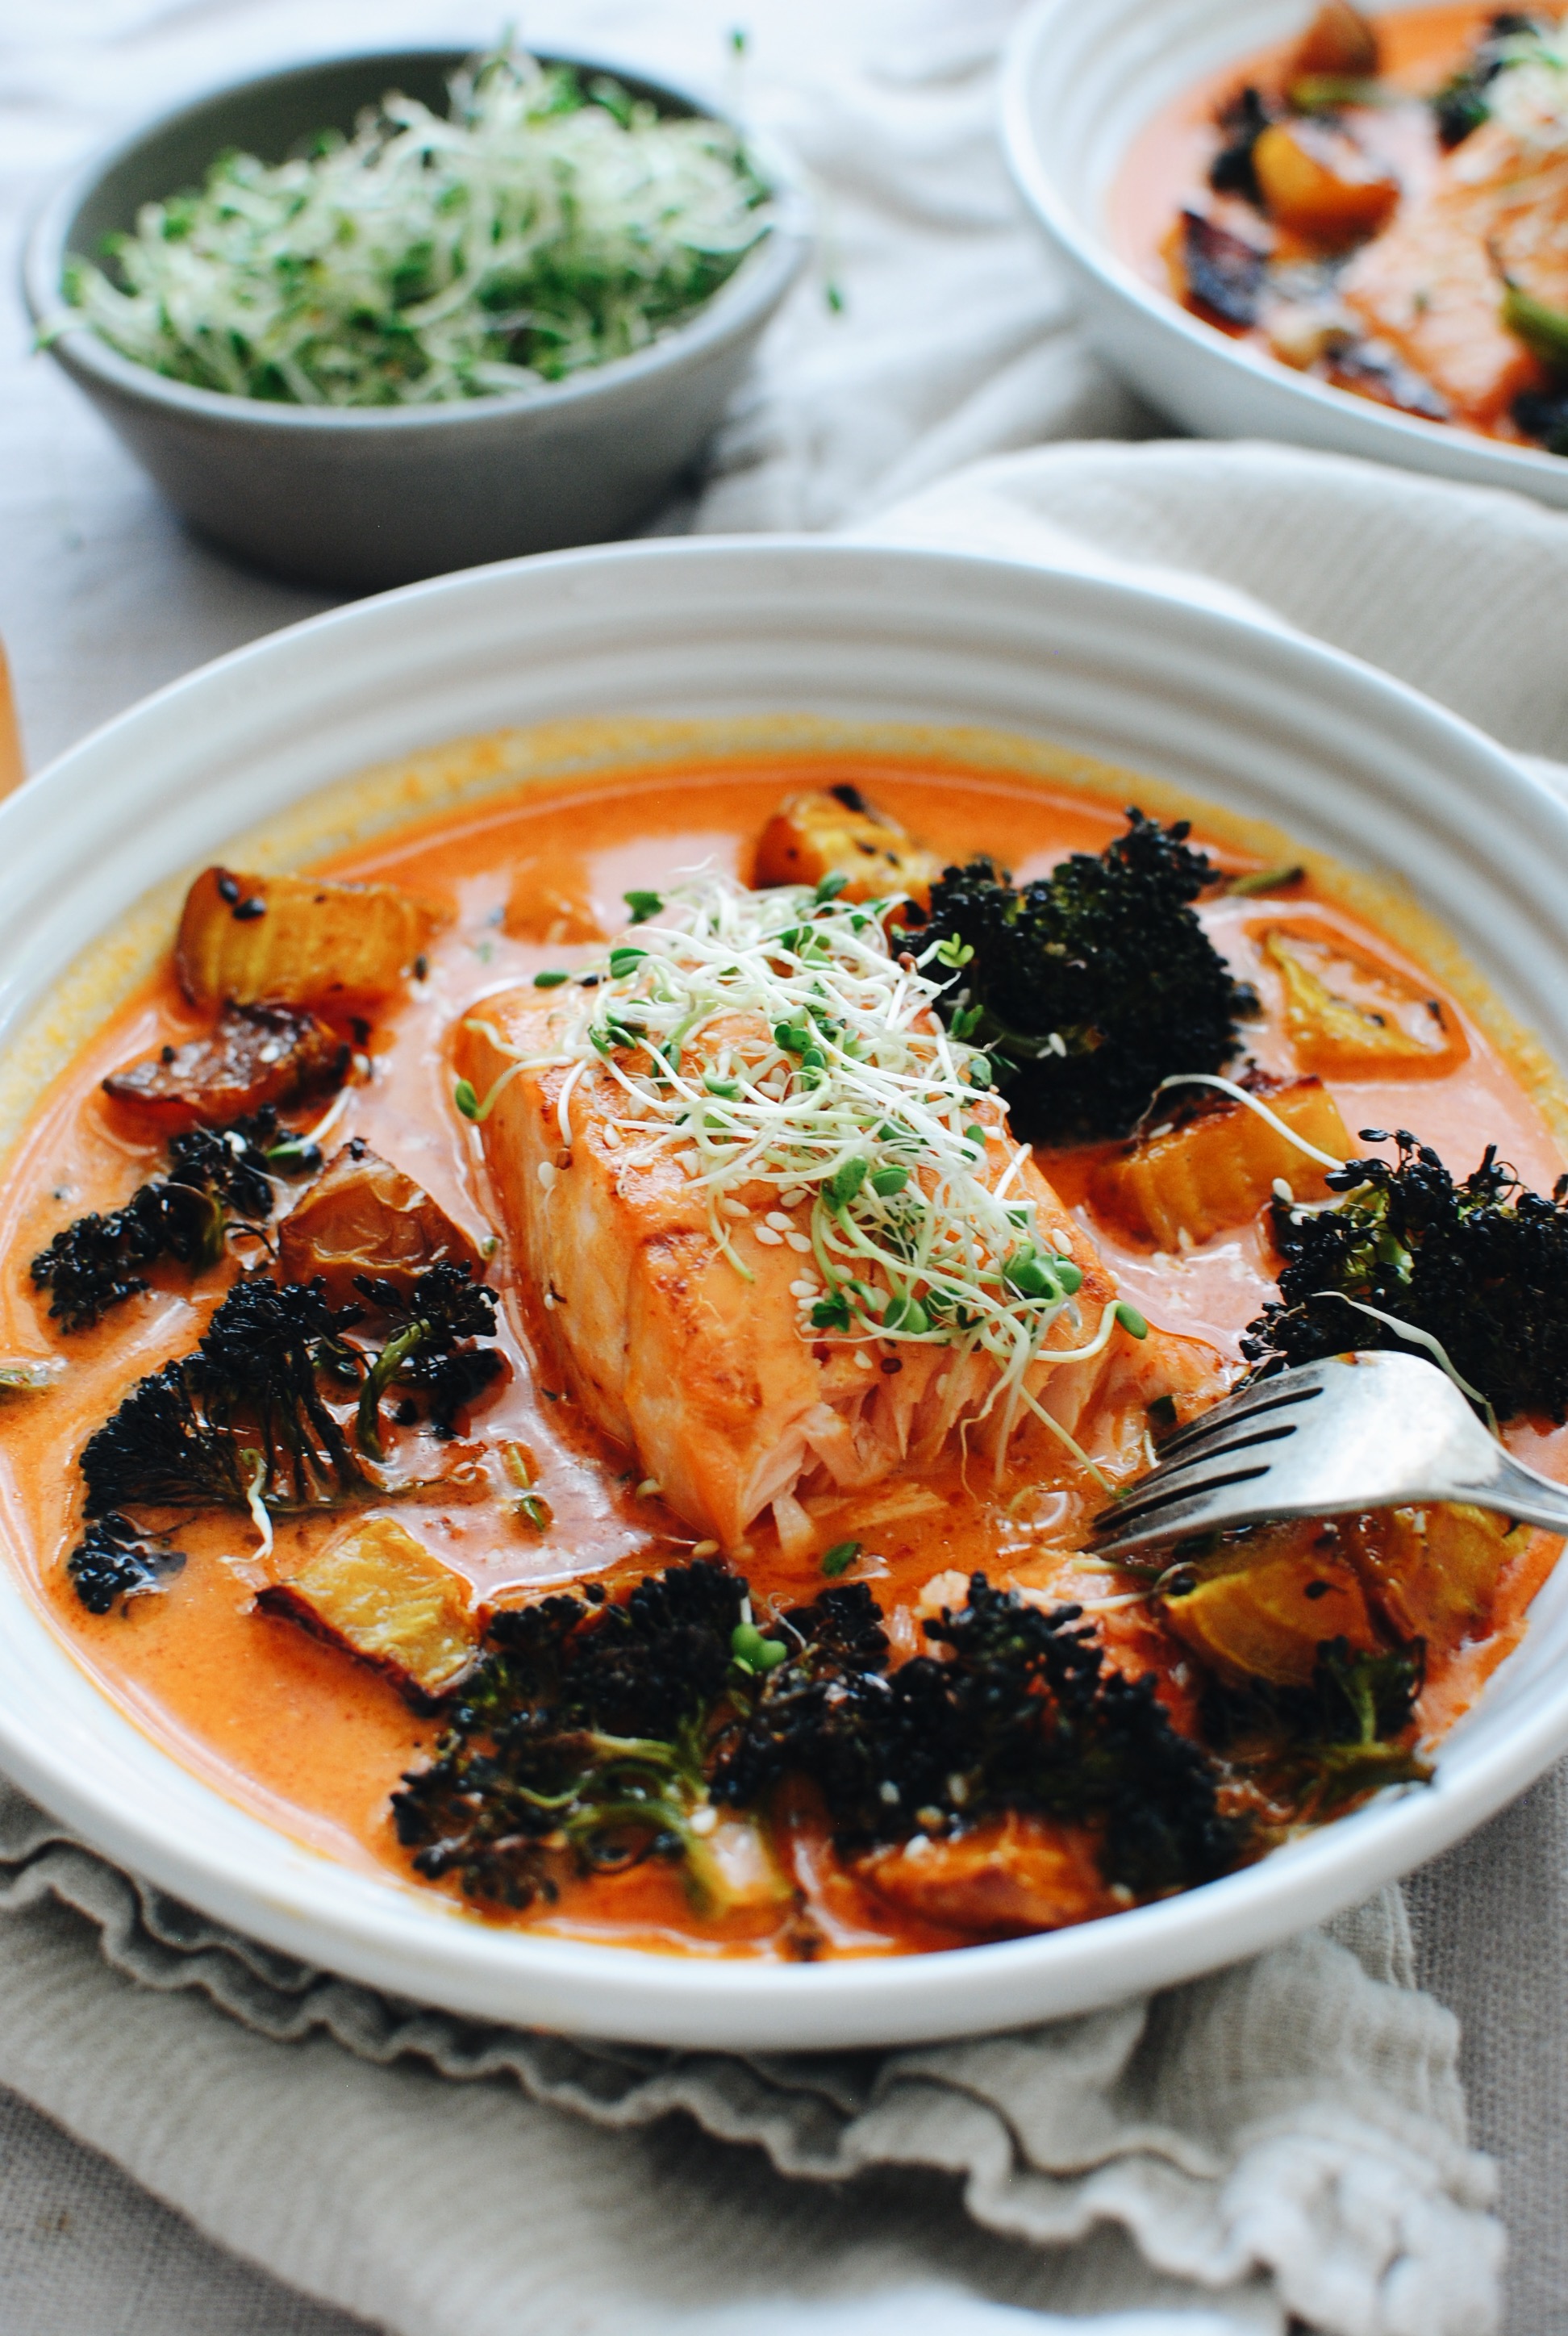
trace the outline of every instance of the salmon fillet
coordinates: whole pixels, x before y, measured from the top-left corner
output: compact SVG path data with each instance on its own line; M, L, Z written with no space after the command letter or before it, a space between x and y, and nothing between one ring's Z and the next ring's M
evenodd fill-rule
M482 1098L505 1079L483 1121L483 1152L507 1237L509 1270L539 1301L577 1400L601 1430L628 1446L679 1516L730 1551L770 1506L786 1551L808 1545L813 1532L802 1494L868 1486L907 1466L927 1467L964 1431L967 1450L999 1457L1029 1408L988 1354L815 1327L810 1307L823 1287L811 1243L812 1198L763 1177L715 1195L687 1171L696 1156L679 1142L653 1146L622 1135L628 1095L609 1064L598 1059L518 1066L555 1054L576 1008L522 989L491 998L458 1036L459 1067ZM1089 1344L1116 1294L1099 1257L1026 1151L1007 1134L1005 1110L993 1096L975 1097L974 1118L989 1131L983 1175L1013 1202L1031 1204L1035 1240L1079 1268L1083 1282L1024 1377L1028 1395L1077 1440L1089 1436L1096 1405L1117 1387L1141 1409L1154 1393L1213 1378L1213 1350L1155 1333L1142 1346L1118 1326L1091 1358L1052 1364L1051 1351ZM703 1058L771 1041L766 1023L738 1014L715 1021L702 1035Z
M1445 161L1431 194L1409 206L1349 264L1341 279L1342 297L1375 336L1388 343L1449 402L1455 419L1485 427L1502 418L1519 392L1538 383L1542 369L1528 349L1502 323L1503 270L1551 307L1568 308L1568 161L1544 159L1521 146L1500 123L1481 127Z

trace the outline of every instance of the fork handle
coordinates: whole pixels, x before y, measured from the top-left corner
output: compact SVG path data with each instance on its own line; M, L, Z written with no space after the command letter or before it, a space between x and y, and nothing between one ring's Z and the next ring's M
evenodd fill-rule
M1499 1450L1496 1471L1484 1483L1456 1489L1449 1497L1472 1500L1476 1504L1549 1531L1568 1534L1568 1490Z

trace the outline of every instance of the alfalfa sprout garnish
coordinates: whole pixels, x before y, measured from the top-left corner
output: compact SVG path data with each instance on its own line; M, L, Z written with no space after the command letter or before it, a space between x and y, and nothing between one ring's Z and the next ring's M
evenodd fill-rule
M484 57L453 78L447 118L395 92L361 116L353 137L325 131L307 153L272 166L243 151L218 156L200 187L142 207L134 232L112 238L101 265L73 257L63 285L71 307L120 353L180 382L248 398L317 406L423 405L530 390L638 350L685 320L727 281L768 229L768 190L733 127L707 117L667 117L606 75L589 78L508 47Z

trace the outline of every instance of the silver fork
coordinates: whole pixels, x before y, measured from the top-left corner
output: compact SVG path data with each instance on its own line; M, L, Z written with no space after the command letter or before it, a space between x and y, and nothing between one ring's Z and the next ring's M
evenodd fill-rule
M1467 1503L1568 1534L1568 1492L1513 1458L1482 1424L1461 1392L1436 1365L1405 1353L1375 1351L1348 1355L1287 1371L1224 1399L1164 1443L1158 1465L1096 1520L1095 1554L1115 1558L1152 1543L1265 1522L1440 1501Z

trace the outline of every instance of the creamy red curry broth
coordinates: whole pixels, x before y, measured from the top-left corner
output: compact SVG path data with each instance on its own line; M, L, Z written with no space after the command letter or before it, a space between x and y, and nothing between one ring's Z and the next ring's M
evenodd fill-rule
M546 969L588 964L625 920L621 896L701 863L745 878L758 834L785 792L851 782L950 861L981 851L1028 878L1071 852L1099 852L1124 825L1110 803L999 774L842 759L609 775L492 799L346 852L324 873L402 884L456 912L429 947L427 976L380 1009L365 1043L370 1076L346 1087L326 1148L356 1134L413 1177L491 1258L506 1368L463 1425L465 1446L525 1445L551 1523L531 1531L495 1489L396 1512L482 1601L506 1605L593 1576L615 1588L688 1556L700 1535L639 1486L638 1461L585 1422L533 1292L520 1286L475 1134L453 1108L454 1028L477 1002ZM280 1514L269 1559L243 1514L195 1514L179 1523L188 1562L162 1593L94 1617L73 1595L63 1563L79 1532L80 1484L66 1465L132 1379L192 1348L236 1269L191 1280L177 1267L151 1268L154 1288L71 1339L53 1338L27 1264L59 1228L88 1209L112 1209L160 1163L160 1144L100 1090L106 1073L204 1027L164 970L128 998L44 1099L11 1163L1 1202L0 1349L69 1355L64 1383L9 1407L0 1455L5 1536L48 1620L104 1691L155 1740L226 1796L329 1856L416 1887L388 1818L389 1794L440 1733L375 1672L253 1606L258 1585L293 1573L341 1520ZM998 1482L958 1462L812 1503L813 1547L786 1556L765 1518L726 1555L746 1572L759 1612L812 1599L827 1547L860 1542L855 1571L886 1610L896 1657L921 1647L920 1625L979 1567L999 1584L1104 1601L1106 1577L1070 1553L1102 1495L1058 1444L1026 1433ZM1562 1151L1520 1074L1471 1011L1381 932L1306 880L1264 897L1209 898L1203 924L1263 1002L1244 1045L1265 1071L1292 1072L1278 975L1253 938L1261 922L1310 916L1413 978L1468 1042L1466 1059L1441 1076L1329 1080L1348 1128L1411 1126L1461 1173L1473 1165L1482 1131L1537 1189L1551 1190ZM838 1859L809 1794L786 1794L781 1832L795 1903L712 1919L695 1912L676 1867L656 1856L562 1886L557 1903L485 1913L562 1934L707 1954L890 1953L962 1943L978 1934L901 1911ZM1086 1195L1113 1144L1038 1155L1125 1294L1154 1327L1206 1341L1225 1377L1236 1375L1240 1332L1271 1290L1275 1266L1261 1217L1192 1248L1158 1251L1093 1211ZM1427 1738L1438 1737L1512 1644L1557 1544L1525 1533L1511 1546L1481 1631L1430 1650L1419 1718ZM1177 1725L1190 1724L1200 1681L1186 1651L1135 1598L1094 1615L1115 1663L1154 1674ZM1563 1432L1517 1423L1507 1440L1538 1465L1568 1475ZM1212 843L1223 866L1245 867L1245 856ZM290 1113L302 1126L322 1116L326 1103Z

